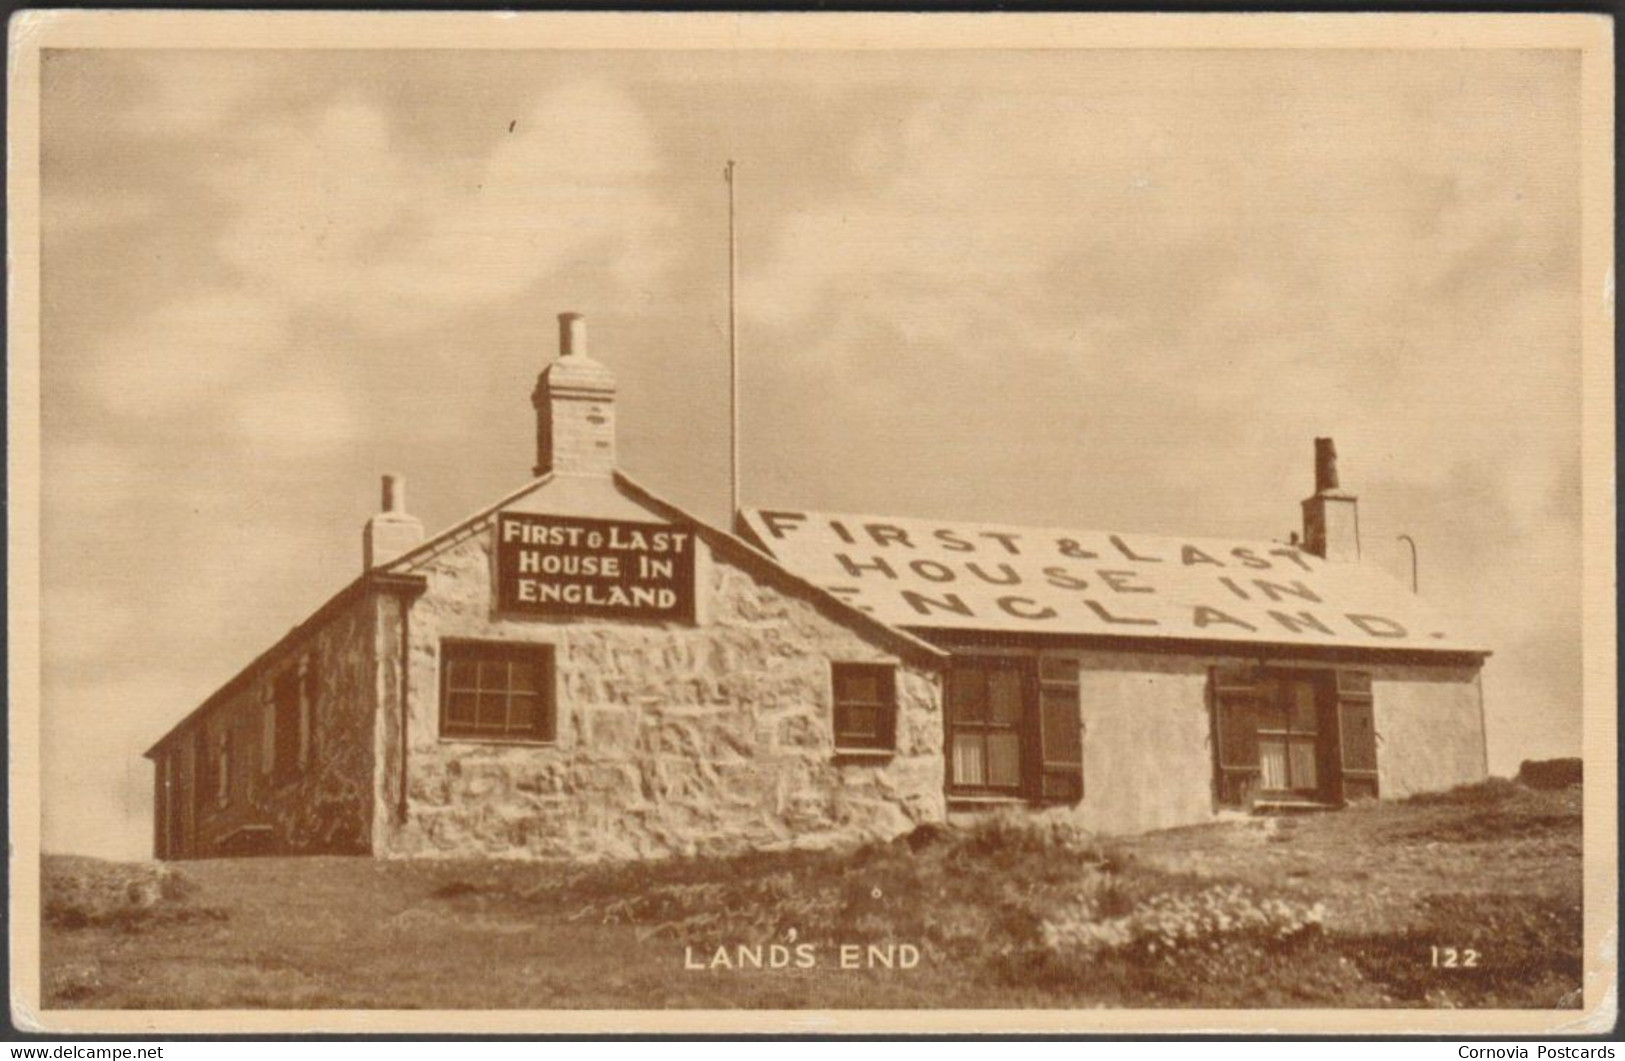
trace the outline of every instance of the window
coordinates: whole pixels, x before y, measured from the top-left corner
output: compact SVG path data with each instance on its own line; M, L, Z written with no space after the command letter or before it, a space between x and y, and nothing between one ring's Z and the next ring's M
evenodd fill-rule
M1260 789L1268 793L1289 793L1314 797L1321 790L1317 762L1319 755L1319 707L1316 681L1300 676L1274 675L1269 678L1259 706L1257 737L1260 767Z
M211 768L205 734L199 729L194 729L186 745L186 766L187 780L190 785L189 796L192 806L194 827L207 811L209 798L212 793L210 778Z
M284 782L296 777L299 771L300 727L300 684L298 670L289 667L273 681L272 692L274 719L273 770L278 780Z
M164 759L163 803L165 814L163 854L169 858L179 857L183 853L182 849L184 822L184 809L178 777L178 751L171 749Z
M1020 795L1022 788L1024 702L1029 669L1025 660L989 661L980 662L956 661L949 671L947 704L950 792L968 795Z
M164 782L158 792L159 806L159 831L158 858L175 858L180 855L180 796L176 783L176 751L169 749L164 755Z
M555 715L552 646L462 642L443 642L440 732L442 737L550 742L555 739Z
M230 744L231 732L227 730L219 734L216 741L214 782L216 806L225 807L230 803Z
M837 750L891 750L895 748L896 702L895 689L895 669L889 665L835 663L832 669L835 743Z
M259 765L262 776L272 774L275 762L276 706L273 686L263 686L261 701L261 729L259 751Z
M314 737L317 685L315 669L309 665L308 659L302 659L299 665L299 700L298 759L299 769L304 770L308 765Z
M1048 654L1002 657L956 657L949 671L947 690L947 747L949 796L1025 798L1034 802L1075 803L1083 797L1082 719L1078 664L1072 657Z
M1259 800L1290 798L1329 802L1376 795L1376 755L1369 676L1358 672L1256 667L1215 667L1211 677L1217 800L1222 805L1245 806Z

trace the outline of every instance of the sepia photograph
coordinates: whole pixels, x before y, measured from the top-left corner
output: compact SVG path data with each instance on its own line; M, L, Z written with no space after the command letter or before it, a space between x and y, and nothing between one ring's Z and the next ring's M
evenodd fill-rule
M42 1030L1119 1031L1198 1028L1593 1034L1615 1023L1617 893L1614 610L1612 22L1596 16L596 15L37 11L12 19L11 449L12 1022Z

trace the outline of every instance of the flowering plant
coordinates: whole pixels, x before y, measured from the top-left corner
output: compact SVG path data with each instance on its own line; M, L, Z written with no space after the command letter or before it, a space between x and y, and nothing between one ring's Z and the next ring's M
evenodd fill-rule
M1226 936L1253 935L1284 941L1308 931L1319 931L1325 916L1324 903L1307 904L1297 900L1259 894L1245 885L1215 885L1200 891L1158 893L1133 905L1127 912L1112 917L1111 907L1122 905L1120 897L1108 887L1096 885L1057 915L1041 924L1043 944L1050 950L1115 951L1138 949L1150 954L1173 952L1183 948L1214 946Z

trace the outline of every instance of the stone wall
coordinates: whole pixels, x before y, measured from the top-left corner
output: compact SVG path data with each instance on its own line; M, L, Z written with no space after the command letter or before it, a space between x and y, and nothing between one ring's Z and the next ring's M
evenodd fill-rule
M890 645L855 632L813 596L717 554L697 539L695 625L573 619L541 620L497 615L494 610L492 535L488 520L413 565L429 587L409 608L405 813L380 814L380 854L620 859L825 845L895 835L944 816L940 679L930 666L900 662ZM442 638L549 644L556 655L557 740L546 747L444 739L439 734L439 666ZM830 661L898 663L897 751L885 758L836 758L832 732ZM388 758L380 757L380 802L391 800Z
M178 754L182 768L175 795L184 801L187 834L193 838L192 848L179 857L212 857L234 854L363 853L370 848L373 764L372 731L374 710L371 602L366 594L355 594L353 601L327 616L234 681L235 689L201 715L170 733L160 755ZM265 746L269 690L280 675L298 669L302 660L315 679L309 751L301 770L282 778L267 768L271 758ZM222 805L214 792L211 771L194 762L190 748L212 755L222 734L228 737L230 750L229 799ZM157 760L157 777L163 778L162 756ZM200 782L206 790L193 798Z

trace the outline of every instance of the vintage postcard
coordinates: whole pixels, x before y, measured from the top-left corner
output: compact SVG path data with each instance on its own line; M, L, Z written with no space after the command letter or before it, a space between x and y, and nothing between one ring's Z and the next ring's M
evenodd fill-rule
M626 15L31 11L10 22L10 640L13 1022L49 1032L358 1031L1600 1033L1616 1020L1612 22L1590 15Z

